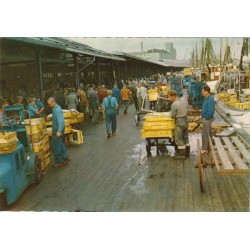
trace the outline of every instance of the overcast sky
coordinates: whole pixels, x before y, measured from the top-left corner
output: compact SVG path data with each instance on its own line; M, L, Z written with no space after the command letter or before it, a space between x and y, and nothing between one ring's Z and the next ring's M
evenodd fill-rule
M175 47L177 51L177 59L180 60L186 59L190 59L193 48L196 44L197 41L201 48L201 38L129 38L71 38L69 39L86 44L94 48L109 52L119 51L120 52L125 51L123 52L140 51L141 49L141 42L143 42L143 46L144 50L152 49L154 48L161 49L165 48L165 42L173 42ZM229 42L231 46L231 51L236 53L236 57L240 58L239 57L242 44L242 38L229 38ZM219 54L220 42L220 38L212 38L214 48L215 52ZM226 38L222 38L223 50L226 43Z

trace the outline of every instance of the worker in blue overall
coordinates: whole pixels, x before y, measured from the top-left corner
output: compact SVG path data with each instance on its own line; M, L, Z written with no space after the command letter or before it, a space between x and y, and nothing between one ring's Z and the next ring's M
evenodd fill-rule
M117 84L114 84L114 87L112 89L112 96L116 98L118 105L117 114L119 114L119 110L121 99L120 89L117 87Z
M61 167L69 163L71 160L63 142L63 136L65 128L65 123L63 113L61 107L58 105L53 97L50 97L47 102L48 104L52 109L52 149L54 154L55 164L53 167Z
M118 105L117 101L115 97L112 97L112 92L111 90L107 90L107 94L108 96L104 98L102 106L103 112L105 112L105 121L106 125L107 137L110 138L111 136L111 132L112 130L112 135L115 135L116 129L116 110L118 109Z
M38 110L38 113L39 117L44 117L45 116L44 109L45 109L44 105L40 99L38 98L37 97L35 103Z
M38 116L38 108L37 108L35 103L36 99L34 98L30 98L29 101L29 105L28 103L27 109L29 112L31 120L33 118L37 118Z

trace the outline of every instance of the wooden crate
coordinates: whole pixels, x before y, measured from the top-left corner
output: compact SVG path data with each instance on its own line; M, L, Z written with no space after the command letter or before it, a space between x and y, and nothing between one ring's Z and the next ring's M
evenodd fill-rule
M65 119L72 119L77 118L77 113L71 112L63 112L63 115Z
M170 130L161 130L149 131L141 130L141 138L145 139L146 138L158 138L156 137L161 138L159 137L166 138L172 138L173 136L173 130L169 129Z
M32 143L32 148L34 153L38 153L42 148L42 141L38 142L40 143Z
M8 142L9 139L16 138L16 132L5 132L4 134L0 132L0 143L3 143Z
M83 144L83 135L81 130L78 130L72 129L70 134L68 136L69 140L68 141L75 144Z
M142 127L144 131L145 130L159 130L174 129L175 127L175 122L173 121L163 121L162 123L160 122L144 122Z
M7 144L9 145L1 145L0 143L0 154L8 154L12 153L17 150L17 142L16 140L10 143Z

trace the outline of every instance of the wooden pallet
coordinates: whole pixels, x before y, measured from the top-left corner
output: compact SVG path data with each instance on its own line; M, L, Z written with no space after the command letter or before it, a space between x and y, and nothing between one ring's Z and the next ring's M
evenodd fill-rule
M211 161L210 165L204 158L206 157L201 154L201 149L200 142L201 141L197 140L197 163L199 170L200 184L200 188L203 193L204 191L204 168L208 165L215 167L216 171L219 175L233 175L250 174L250 147L244 139L238 135L237 136L223 137L213 137L212 140L209 136L209 154Z

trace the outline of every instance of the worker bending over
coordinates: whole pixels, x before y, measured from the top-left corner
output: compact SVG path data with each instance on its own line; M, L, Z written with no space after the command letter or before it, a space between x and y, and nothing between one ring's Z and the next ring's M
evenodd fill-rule
M184 159L189 156L190 153L190 149L188 131L187 113L186 104L184 100L185 99L178 99L176 91L171 90L169 93L170 100L174 103L171 106L171 117L176 120L175 121L175 142L177 146L177 152L174 157L176 159Z

